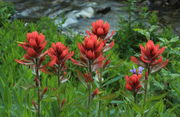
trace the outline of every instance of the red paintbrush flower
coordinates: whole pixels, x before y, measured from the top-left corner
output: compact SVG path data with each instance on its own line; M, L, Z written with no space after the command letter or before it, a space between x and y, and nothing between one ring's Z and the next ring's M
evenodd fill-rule
M87 31L85 32L89 35L96 35L98 38L99 39L103 41L104 45L103 51L106 51L110 49L114 46L114 41L113 41L108 44L107 41L114 35L115 31L112 31L110 36L107 37L108 34L110 29L110 24L107 22L102 21L104 20L98 20L92 23L92 28L91 32Z
M108 33L110 29L110 26L108 22L104 22L103 20L98 20L92 23L92 33L98 36L99 37L103 38L106 37L106 36Z
M104 43L100 40L98 40L96 35L92 35L90 36L86 36L83 42L82 43L78 43L78 47L80 51L81 56L80 57L80 61L77 61L73 59L71 60L75 63L73 64L76 64L80 66L89 67L87 66L91 64L92 69L93 67L94 66L101 63L104 59L104 57L103 57L102 53L104 45ZM103 58L102 60L101 58L102 58Z
M138 74L133 74L133 75L129 77L130 76L125 76L126 82L126 88L127 90L137 92L141 87L140 78L141 80L142 75L141 74L137 75Z
M48 65L48 66L52 67L56 67L61 69L61 71L64 71L65 69L65 65L66 61L72 57L74 53L75 52L70 52L69 49L60 42L56 42L58 43L52 43L52 45L50 49L48 51L48 55L49 55L51 59Z
M34 31L36 32L28 33L27 34L26 41L19 44L19 46L23 47L24 49L27 53L24 55L22 60L17 60L15 61L21 64L30 65L34 65L36 59L39 59L39 63L38 64L40 65L44 59L44 55L45 57L46 53L47 52L43 53L42 52L45 47L47 42L45 41L45 37L44 35L40 33L39 35L38 32Z
M86 37L85 38L82 44L80 44L79 42L78 47L82 55L86 57L86 58L90 60L94 60L98 58L101 54L104 44L99 40L98 40L96 35L91 35L89 38L88 36Z
M26 52L26 53L21 60L16 60L18 63L30 66L32 66L33 70L34 70L35 76L34 80L38 91L37 93L38 97L37 105L34 101L32 102L34 106L37 111L37 115L40 116L41 112L40 111L40 105L43 95L47 92L47 88L45 88L41 94L40 94L41 80L43 79L41 79L39 70L42 68L43 68L42 63L45 59L45 56L47 52L43 53L42 52L45 47L47 42L45 40L45 36L42 34L38 34L38 32L34 31L36 32L28 33L27 34L26 41L19 44L19 46L23 47Z
M63 82L63 81L67 81L67 79L64 79L64 76L67 74L64 74L64 72L67 68L66 63L67 60L71 59L72 55L73 57L74 52L70 52L68 48L69 47L67 47L60 42L56 42L58 43L52 43L52 45L50 49L49 49L47 53L48 53L48 57L49 55L51 59L46 68L43 69L44 72L51 72L57 75L58 77L58 85L60 85L60 81Z
M163 60L161 54L164 52L165 48L166 47L159 48L159 45L154 45L154 42L151 40L149 40L146 44L146 45L144 48L141 44L140 46L141 52L141 56L137 59L136 57L132 56L131 59L133 62L139 65L144 67L148 67L149 65L151 72L155 72L166 66L168 62L168 60L164 61Z

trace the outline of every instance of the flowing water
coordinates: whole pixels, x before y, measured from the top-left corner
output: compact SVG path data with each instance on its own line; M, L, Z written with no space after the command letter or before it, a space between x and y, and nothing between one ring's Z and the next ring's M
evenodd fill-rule
M55 23L57 24L61 22L62 20L62 15L65 15L67 19L65 23L62 26L64 29L68 27L69 28L76 32L80 32L84 33L85 31L91 23L92 22L98 19L102 19L109 22L111 24L111 28L112 30L116 30L118 26L118 20L119 15L127 17L127 12L125 12L124 7L127 5L123 4L122 0L98 0L100 1L94 0L5 0L3 1L8 1L13 3L14 4L17 11L14 17L17 18L25 20L29 20L31 21L36 20L43 16L47 16L51 18L55 18ZM173 10L165 10L161 11L160 20L166 24L171 24L176 32L180 35L180 9L175 9Z

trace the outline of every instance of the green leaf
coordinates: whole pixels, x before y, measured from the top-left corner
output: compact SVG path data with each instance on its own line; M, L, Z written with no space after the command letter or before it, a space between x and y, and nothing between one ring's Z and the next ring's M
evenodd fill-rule
M96 100L111 100L115 98L120 94L116 93L112 93L110 94L109 94L105 96L100 97Z
M114 104L124 104L124 101L114 100L113 100L109 103Z
M147 100L148 104L149 102L159 100L165 97L168 93L166 93L161 95L155 96L153 96L149 99Z
M143 29L136 28L133 30L143 35L149 40L150 40L150 33L147 31Z
M117 81L121 78L123 77L123 75L119 75L121 76L118 76L108 81L104 84L102 85L105 86L111 84Z

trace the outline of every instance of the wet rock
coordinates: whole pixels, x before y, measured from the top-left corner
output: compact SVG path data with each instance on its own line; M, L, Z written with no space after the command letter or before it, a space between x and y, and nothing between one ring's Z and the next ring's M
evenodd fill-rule
M79 12L76 10L73 11L67 14L66 18L67 18L65 22L65 23L61 26L66 27L71 24L77 23L78 21L78 20L75 14ZM61 17L59 20L58 18L55 22L61 21Z
M89 8L85 8L83 9L79 12L75 14L77 18L83 17L84 18L92 18L94 14L94 9L91 7L87 7Z
M175 32L178 34L180 34L180 25L175 27Z
M111 7L108 6L97 10L96 13L99 14L105 14L109 12L110 10L111 12Z
M33 12L35 12L39 10L43 9L43 7L37 6L35 7L33 7L26 9L23 11L17 14L20 16L24 16L25 17L31 15L33 16L31 17L35 17L36 16L37 18L37 14ZM32 14L33 13L35 14Z

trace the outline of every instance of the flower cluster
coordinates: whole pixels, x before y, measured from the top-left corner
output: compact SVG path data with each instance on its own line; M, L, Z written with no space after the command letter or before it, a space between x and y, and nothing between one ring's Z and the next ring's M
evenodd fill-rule
M58 72L58 70L62 72L66 70L64 69L68 68L65 66L66 61L72 57L74 53L75 52L70 52L69 49L60 42L56 42L58 43L52 43L52 45L50 49L47 51L49 52L47 52L51 59L49 63L48 64L49 67L53 68L53 71L56 75Z
M87 57L84 59L88 59L93 61L97 59L101 54L102 56L102 50L104 45L105 44L101 42L103 41L98 40L97 36L95 35L90 35L92 36L87 37L89 36L86 36L82 44L78 43L78 47L82 56Z
M138 58L137 58L133 56L131 58L132 61L137 64L146 68L149 67L149 68L151 72L155 72L166 66L168 62L168 60L163 61L161 54L164 52L165 48L166 47L164 47L160 49L159 46L160 45L154 45L154 42L151 40L149 40L146 44L146 46L142 47L144 46L140 45L141 52L141 56Z
M129 77L130 76L125 76L126 82L126 86L125 86L127 90L131 91L136 92L141 88L141 85L140 80L142 76L142 74L133 74L133 75Z
M99 41L96 35L90 35L85 37L83 42L82 43L78 43L78 47L80 51L81 56L80 57L80 61L79 61L72 59L71 59L74 63L75 64L79 65L80 66L87 67L91 67L93 72L94 71L95 71L100 68L105 67L108 63L109 65L109 60L106 60L105 56L104 58L103 55L103 50L104 44L100 39Z
M59 85L61 80L60 77L65 70L67 68L65 64L67 60L71 58L73 56L74 52L70 52L69 49L60 42L54 43L52 43L52 47L48 50L43 53L43 51L46 45L45 36L42 34L38 34L38 32L34 31L36 32L28 33L27 34L27 38L25 42L23 42L19 43L19 46L23 47L23 48L26 52L26 53L21 60L16 60L18 63L30 66L32 66L34 71L35 71L35 76L34 80L36 85L38 98L37 100L37 104L34 100L32 103L37 111L37 115L40 116L40 113L41 101L45 93L47 92L48 88L46 87L40 92L42 87L41 83L40 70L45 71L51 72L49 68L52 68L52 72L58 75L58 87ZM45 55L49 55L50 59L50 63L49 61L48 64L44 65L42 65L42 63L45 59ZM65 103L64 101L62 105ZM63 78L62 76L61 78Z
M114 41L113 41L109 44L108 45L107 40L111 38L113 36L114 32L114 30L111 35L112 36L107 37L108 32L109 34L110 27L109 23L102 20L98 20L92 23L92 28L91 32L87 31L85 32L89 35L85 36L83 43L78 43L78 47L80 51L80 61L74 60L76 59L71 59L74 63L75 64L80 66L90 68L91 70L89 71L96 71L101 68L105 68L110 62L111 61L106 59L108 58L104 57L103 52L104 52L110 49L114 46ZM89 74L88 72L87 74Z
M17 60L15 61L21 64L30 65L34 66L33 65L37 62L36 59L39 59L38 64L39 66L42 63L45 58L44 57L46 53L42 53L42 52L45 47L47 43L45 40L45 36L42 34L38 34L38 32L34 31L36 32L28 33L27 32L26 41L19 44L19 46L23 47L23 48L26 52L26 53L23 57L23 59L19 60Z
M96 35L101 38L105 38L109 32L110 28L110 26L108 22L104 22L103 20L98 20L92 23L92 32L95 36Z
M108 22L104 22L103 20L98 20L92 23L92 27L91 32L87 31L85 32L89 35L96 35L98 39L102 40L104 44L103 50L104 52L109 50L110 49L114 46L114 39L112 42L108 43L107 43L109 39L113 36L115 32L113 31L112 31L110 36L107 36L110 30L110 26Z

